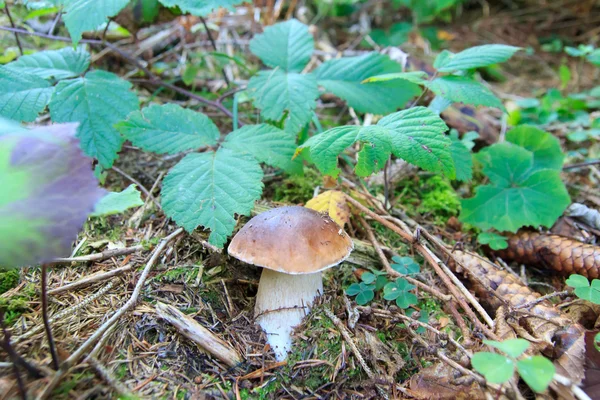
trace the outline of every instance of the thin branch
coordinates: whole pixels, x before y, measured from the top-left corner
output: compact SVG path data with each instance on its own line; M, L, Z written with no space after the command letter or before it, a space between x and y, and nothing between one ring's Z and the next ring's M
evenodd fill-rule
M47 281L47 272L48 264L42 264L41 269L41 295L42 317L45 331L52 359L52 364L54 369L57 370L59 369L59 360L57 352L55 343L53 337L48 315L48 304Z
M15 25L10 12L9 10L8 3L5 3L5 11L7 15L11 25L13 29L16 29ZM16 42L18 46L21 55L25 54L24 53L23 50L18 34L15 32L14 34Z
M589 166L596 165L600 164L600 160L592 160L590 161L567 165L563 166L563 170L566 171L573 169L582 168Z
M19 358L12 346L10 340L10 334L4 322L4 310L0 308L0 323L4 336L2 342L2 347L9 356L9 357L12 362L12 366L19 390L20 395L23 400L27 400L27 395L26 391L18 366L19 362Z
M108 271L87 276L79 280L51 290L47 293L53 295L67 291L90 285L113 277L129 271L133 268L131 264L128 264L124 266L116 269L113 269Z
M569 294L569 290L564 290L566 291L555 292L542 296L532 301L530 301L515 307L513 307L514 310L525 309L523 308L528 309L532 307L553 297L561 296L559 297L565 296Z
M76 262L84 262L101 261L110 258L129 254L144 250L144 245L137 245L131 247L107 250L103 252L91 254L90 255L74 257L62 258L57 258L51 262L53 264L65 263Z
M43 399L47 398L69 369L82 358L90 347L113 325L118 322L123 315L137 304L138 298L148 276L152 268L167 245L170 242L176 237L183 232L183 228L179 228L163 239L155 249L141 274L130 298L126 303L105 322L75 351L63 363L61 367L40 394L37 399Z
M209 28L205 20L201 15L200 17L199 17L207 33L208 38L215 52L218 51L217 48L215 41ZM226 72L224 68L221 68L221 72L225 81L227 86L230 86L230 82L227 76Z

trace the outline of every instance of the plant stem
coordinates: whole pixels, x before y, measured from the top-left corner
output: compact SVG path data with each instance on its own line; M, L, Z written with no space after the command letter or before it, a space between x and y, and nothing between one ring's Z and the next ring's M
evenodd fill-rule
M12 363L13 370L17 383L19 389L20 395L23 400L27 400L26 391L20 372L18 368L19 360L18 356L14 350L11 345L10 338L10 334L4 322L4 309L0 309L0 325L1 325L4 337L2 342L2 346L5 351L8 355Z
M15 25L9 10L8 3L5 3L5 11L12 27L13 28L15 28ZM15 32L14 34L17 45L22 56L24 54L23 50L18 34Z
M48 308L47 280L47 264L42 264L41 269L41 293L42 315L45 330L52 359L52 364L54 369L57 370L59 369L59 359L57 353L56 348L52 334L51 327L49 321L47 308Z
M217 50L216 42L215 41L210 30L207 25L205 19L201 16L199 17L206 31L209 41L210 41L214 51L216 52ZM221 68L221 72L225 81L227 86L230 86L230 82L227 76L226 72L224 68Z

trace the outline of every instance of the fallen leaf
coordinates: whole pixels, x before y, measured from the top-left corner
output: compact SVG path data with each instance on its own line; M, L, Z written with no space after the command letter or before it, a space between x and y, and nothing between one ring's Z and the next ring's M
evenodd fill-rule
M342 227L348 222L350 214L350 209L345 200L345 196L341 191L331 190L322 193L308 201L305 206L320 212L327 212L332 219L339 225Z

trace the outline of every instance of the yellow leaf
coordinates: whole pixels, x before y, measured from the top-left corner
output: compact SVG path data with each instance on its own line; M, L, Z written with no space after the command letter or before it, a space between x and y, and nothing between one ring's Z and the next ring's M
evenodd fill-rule
M305 206L320 212L327 212L332 219L343 228L348 219L349 219L350 211L349 207L345 200L345 196L342 192L334 190L322 192L322 193L308 201Z

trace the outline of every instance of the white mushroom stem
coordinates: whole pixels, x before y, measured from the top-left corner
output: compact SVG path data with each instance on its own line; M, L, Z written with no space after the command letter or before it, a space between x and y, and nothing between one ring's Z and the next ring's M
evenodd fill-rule
M316 297L323 293L322 274L319 272L310 274L292 275L263 268L256 298L255 313L256 322L261 326L267 335L267 340L274 352L278 361L285 360L292 346L291 334L294 328L301 323L303 319L308 313Z

